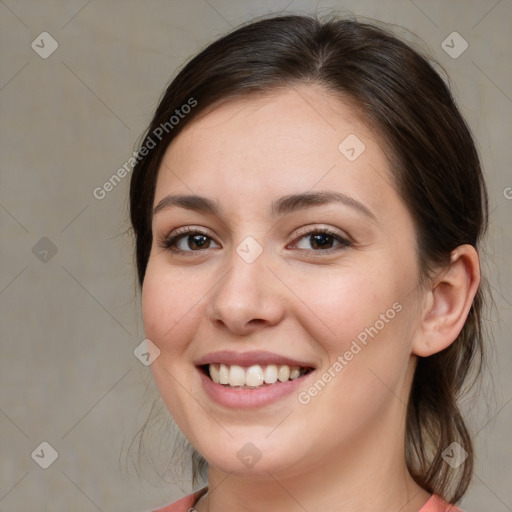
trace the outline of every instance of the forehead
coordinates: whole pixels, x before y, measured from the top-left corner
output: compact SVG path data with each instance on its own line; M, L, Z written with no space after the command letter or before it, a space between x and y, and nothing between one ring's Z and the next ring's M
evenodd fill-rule
M398 199L394 191L385 149L377 134L369 129L354 106L317 87L299 86L260 97L249 97L227 101L208 110L184 128L168 148L161 165L155 197L155 204L171 192L212 196L221 194L232 202L247 206L247 201L271 200L271 197L317 189L347 192L377 206L379 202L389 200L391 195Z
M250 155L264 150L276 150L282 153L290 149L296 154L308 154L328 149L328 155L337 155L338 145L344 132L358 134L361 139L376 138L376 134L372 133L364 123L358 108L351 102L337 98L318 86L297 85L285 90L280 90L262 95L252 95L225 101L208 108L184 129L171 145L179 145L183 150L199 144L205 149L209 144L218 145L221 141L228 145L218 147L216 152L220 157L222 148L229 152L229 146L234 145L238 148L245 148ZM265 143L264 148L258 147L257 143ZM193 153L188 157L201 156Z

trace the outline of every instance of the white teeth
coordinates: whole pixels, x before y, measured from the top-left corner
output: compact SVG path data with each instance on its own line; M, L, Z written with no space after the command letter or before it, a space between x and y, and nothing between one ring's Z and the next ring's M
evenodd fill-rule
M296 379L296 378L300 377L300 368L298 367L292 367L290 371L290 376L288 377L292 380Z
M276 365L269 365L265 368L264 375L264 379L265 383L270 384L274 384L277 380L278 371Z
M228 384L229 382L229 368L225 365L221 364L220 366L219 375L219 383L222 384Z
M220 381L220 371L218 365L210 364L209 367L210 376L214 382L219 383Z
M286 365L284 365L279 368L278 375L278 379L282 382L289 380L290 374L290 367Z
M234 386L243 386L246 382L246 373L242 367L235 365L231 365L229 372L229 385Z
M237 387L243 387L243 386L255 388L267 384L273 384L278 381L283 382L299 378L304 373L299 366L278 365L267 365L263 368L259 365L252 365L246 369L238 365L210 364L209 369L210 376L215 383Z
M248 368L245 377L245 384L250 387L255 387L259 386L264 383L264 376L262 368L258 365L255 365ZM230 381L230 385L233 385Z

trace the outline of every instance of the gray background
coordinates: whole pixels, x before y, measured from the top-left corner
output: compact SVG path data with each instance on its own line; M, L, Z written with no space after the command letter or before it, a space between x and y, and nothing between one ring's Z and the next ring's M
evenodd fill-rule
M173 500L192 489L186 475L165 483L149 470L142 481L126 460L127 446L143 422L156 392L151 384L149 370L134 357L133 349L144 339L127 220L128 176L100 201L92 192L110 178L127 160L157 104L157 100L178 66L216 37L248 19L282 11L307 14L340 12L403 26L396 32L433 56L448 71L455 96L478 141L490 192L491 229L484 255L484 271L490 278L497 306L485 316L496 341L479 401L466 403L478 453L473 485L461 505L469 511L512 511L511 470L512 365L511 254L512 167L511 156L512 71L510 67L512 6L511 0L431 1L420 0L311 2L306 0L260 1L199 0L175 1L0 0L0 112L2 268L0 287L2 341L0 363L0 511L145 511ZM58 457L48 469L42 469L30 455L45 440L58 452ZM450 57L440 45L455 30L470 44L459 58ZM46 31L58 42L58 49L45 60L30 46ZM160 444L158 432L150 445L164 453L170 443Z

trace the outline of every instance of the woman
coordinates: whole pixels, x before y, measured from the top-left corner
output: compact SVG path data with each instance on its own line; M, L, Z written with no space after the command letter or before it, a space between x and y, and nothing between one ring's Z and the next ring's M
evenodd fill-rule
M323 22L308 17L283 16L249 24L216 41L189 62L168 87L142 143L132 177L130 196L145 333L159 355L150 366L159 392L172 417L208 467L208 487L160 511L376 511L426 512L455 510L470 482L474 458L471 441L456 401L475 357L482 354L481 306L482 297L478 247L487 223L487 196L478 156L470 133L446 85L425 59L405 44L376 26L336 18Z

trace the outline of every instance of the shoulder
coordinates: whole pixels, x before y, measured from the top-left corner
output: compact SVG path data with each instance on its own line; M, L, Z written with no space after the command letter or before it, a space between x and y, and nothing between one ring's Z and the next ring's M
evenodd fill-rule
M432 495L430 499L424 505L419 512L463 512L461 509L457 508L454 504L450 504L443 500L444 499L437 495Z
M196 492L184 497L177 501L173 503L153 511L154 512L189 512L194 506L197 502L201 496L207 492L207 487L206 487Z

